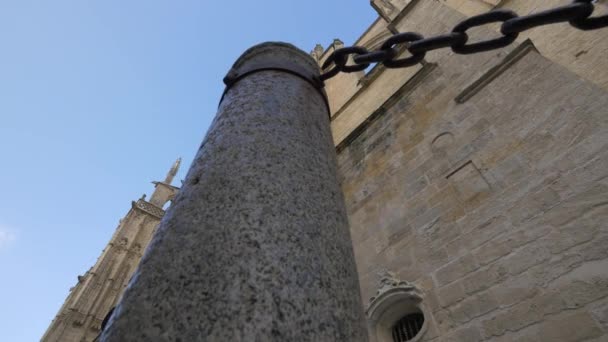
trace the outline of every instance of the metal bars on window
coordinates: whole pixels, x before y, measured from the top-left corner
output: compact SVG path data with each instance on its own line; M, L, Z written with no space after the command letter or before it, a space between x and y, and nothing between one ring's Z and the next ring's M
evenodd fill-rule
M416 337L422 328L424 321L424 315L421 313L414 313L405 316L398 321L393 327L392 331L393 341L396 342L403 342L410 341Z

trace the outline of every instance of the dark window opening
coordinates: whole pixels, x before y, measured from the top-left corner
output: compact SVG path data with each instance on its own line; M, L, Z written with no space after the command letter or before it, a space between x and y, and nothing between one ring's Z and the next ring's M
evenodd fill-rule
M112 315L115 309L115 307L114 307L110 309L110 310L104 318L101 324L101 331L103 331L104 330Z
M396 342L402 342L409 341L416 337L422 328L424 321L424 315L419 312L417 313L409 314L400 319L393 327L392 331L393 341Z

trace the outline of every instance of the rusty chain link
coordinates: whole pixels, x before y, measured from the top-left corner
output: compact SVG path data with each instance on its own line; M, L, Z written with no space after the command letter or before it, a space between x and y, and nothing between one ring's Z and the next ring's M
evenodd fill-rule
M470 54L498 49L512 44L521 32L540 26L565 22L580 30L593 30L608 27L608 15L591 17L595 9L595 0L574 0L571 4L520 17L514 11L502 9L492 11L466 19L454 27L451 33L425 38L418 33L412 32L400 33L392 36L376 51L369 51L363 47L357 46L347 47L335 50L327 59L322 66L323 71L333 65L330 70L321 75L321 80L324 81L342 72L348 73L366 70L372 63L381 63L388 68L402 68L412 66L421 62L428 51L450 47L456 54ZM501 23L501 37L473 43L469 43L469 37L467 33L468 29L492 23ZM396 59L399 54L398 46L404 46L412 56ZM352 54L354 64L347 65L349 58Z

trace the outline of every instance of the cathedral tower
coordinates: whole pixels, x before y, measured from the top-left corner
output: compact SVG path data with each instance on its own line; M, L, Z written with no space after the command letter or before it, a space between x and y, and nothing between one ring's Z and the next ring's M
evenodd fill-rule
M93 341L99 333L103 319L117 303L131 276L139 263L145 249L165 212L163 207L174 198L179 189L171 184L179 168L182 159L178 159L172 167L163 182L154 182L155 190L148 202L144 194L139 200L132 202L132 207L124 218L120 220L119 224L111 239L94 266L83 275L78 277L78 283L71 289L67 298L41 340L45 342L85 342Z

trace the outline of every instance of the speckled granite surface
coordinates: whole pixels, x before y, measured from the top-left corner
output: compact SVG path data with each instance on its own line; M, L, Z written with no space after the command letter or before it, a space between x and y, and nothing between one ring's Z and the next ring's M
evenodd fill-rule
M337 180L335 156L326 105L320 92L302 78L280 71L264 71L252 74L236 83L226 94L218 113L190 169L183 188L165 217L109 326L102 336L103 341L367 341L358 282L342 194ZM250 50L238 61L242 66L261 58L290 58L317 74L316 63L305 53L290 46L276 43L261 45Z

